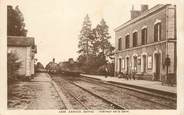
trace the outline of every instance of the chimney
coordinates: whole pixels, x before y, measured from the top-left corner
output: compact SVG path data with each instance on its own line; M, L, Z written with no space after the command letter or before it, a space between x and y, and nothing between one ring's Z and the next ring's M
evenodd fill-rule
M53 58L53 63L55 63L55 58Z
M148 5L144 4L142 4L141 7L141 12L143 12L147 10L148 10Z
M133 19L137 17L141 14L141 11L135 10L131 10L131 19Z
M142 5L141 6L141 10L134 10L134 6L132 6L132 9L130 13L131 13L131 19L133 19L141 15L141 13L147 10L148 10L148 5L144 4Z
M69 58L68 62L71 64L75 63L74 62L73 58Z

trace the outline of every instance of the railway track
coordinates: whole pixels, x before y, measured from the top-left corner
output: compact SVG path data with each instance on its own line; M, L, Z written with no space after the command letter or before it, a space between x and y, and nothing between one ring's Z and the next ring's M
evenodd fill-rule
M103 102L107 103L113 107L113 109L139 109L144 108L143 105L146 108L158 109L176 109L176 98L175 98L171 96L165 96L161 94L137 88L133 87L126 86L109 82L104 81L86 77L78 77L68 76L64 76L60 75L62 76L58 76L62 79L76 87L77 87L95 97L101 100L103 100ZM136 100L139 101L134 108L133 106L130 108L126 106L127 103L124 104L120 102L114 101L110 99L108 99L108 94L104 94L106 95L104 98L103 94L99 93L94 90L91 90L83 84L77 83L81 81L85 82L89 84L93 84L95 88L95 84L97 86L96 89L101 89L102 87L108 89L108 90L110 89L114 92L120 92L126 93L126 95L130 95L128 97L133 97L137 98ZM64 89L68 94L71 97L76 100L79 105L81 105L81 108L86 109L92 109L82 102L80 100L74 93L67 89ZM114 97L122 97L123 101L124 99L125 101L127 96L124 97L124 95L118 94L119 95L114 94ZM130 103L129 101L130 107L133 103L137 103L135 101L132 103L130 99ZM151 107L152 104L155 107ZM119 91L122 90L124 91ZM151 104L148 104L149 103ZM146 106L147 105L149 106ZM138 107L139 106L141 107Z
M61 86L63 91L64 89L65 94L71 95L70 96L69 100L70 98L70 102L72 97L74 101L75 100L78 104L78 107L80 104L80 107L77 108L82 109L87 109L85 110L94 109L88 106L88 105L81 101L80 97L73 93L75 92L71 91L72 90L67 88L63 85L66 84L64 85L69 85L69 84L74 86L82 90L82 91L86 92L92 96L99 100L100 100L104 101L102 102L109 105L107 106L111 108L109 109L120 109L125 110L126 108L121 105L115 103L104 98L99 95L92 92L80 86L73 82L60 78L61 81L62 79L62 82L58 81L57 82L60 86L60 88ZM95 101L94 99L93 101ZM103 109L105 109L104 107Z
M177 104L176 103L176 98L170 97L165 96L158 94L143 90L130 87L117 84L114 84L109 82L105 82L97 80L95 80L91 78L85 78L83 77L79 79L89 83L95 84L99 86L101 86L107 88L112 88L113 85L113 88L114 86L113 91L119 91L119 88L125 89L139 93L141 93L142 96L143 94L146 95L151 96L151 98L154 97L152 98L157 98L164 99L166 101L171 101L169 102ZM137 98L138 98L143 101L147 101L151 103L157 104L161 106L163 106L167 108L174 109L176 109L176 105L172 106L174 105L172 105L164 104L157 101L154 101L149 98L142 97L139 95L137 95L133 93L127 93L128 95L133 96Z
M86 105L82 103L78 97L77 97L72 93L65 88L63 86L62 88L66 93L67 91L67 95L68 94L73 98L74 98L75 101L80 105L81 105L81 108L79 109L84 109L88 110L89 109ZM60 82L60 84L61 84L61 83Z
M106 99L97 94L96 94L89 90L83 87L81 87L81 86L76 84L72 82L69 83L71 83L78 87L91 94L94 95L94 96L99 98L105 102L109 103L110 105L114 107L114 109L121 109L125 110L126 108L120 105Z

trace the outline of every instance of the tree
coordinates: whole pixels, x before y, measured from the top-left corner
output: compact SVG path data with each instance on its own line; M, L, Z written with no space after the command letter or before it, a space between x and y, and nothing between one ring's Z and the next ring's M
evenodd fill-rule
M17 78L17 72L19 69L21 65L21 61L20 63L19 59L15 53L8 53L7 58L7 66L8 78L8 82L11 82L17 80L18 76Z
M108 28L109 28L104 19L103 19L99 22L101 23L97 25L95 29L95 31L94 29L96 35L95 35L97 38L96 47L98 47L99 51L100 58L101 57L105 58L104 59L105 64L104 62L105 65L106 61L106 57L108 57L111 53L112 55L112 52L114 49L110 42L109 43L109 39L112 37L109 35Z
M37 63L37 68L42 69L44 69L44 67L42 63L40 62Z
M99 53L99 42L100 42L98 38L98 34L96 30L96 29L95 27L92 31L92 35L90 36L92 47L91 45L92 53L93 55L97 56Z
M105 50L109 49L111 45L109 41L108 40L112 37L109 35L108 28L109 28L106 23L104 19L102 19L100 23L101 24L98 24L96 28L97 34L99 41L99 47L102 53L105 54Z
M12 6L8 6L7 9L7 35L10 36L27 36L27 30L25 28L24 18L22 12L20 11L18 6L14 7L16 8L14 10Z
M35 65L35 70L38 71L45 69L44 68L43 64L41 62L37 62L36 67Z
M91 41L90 37L92 33L91 28L91 23L90 19L88 15L86 15L86 17L84 19L81 31L80 30L79 41L78 47L79 49L78 53L81 55L83 55L87 56L88 59L88 56L91 50Z
M78 58L78 64L82 70L88 73L96 73L99 67L100 67L106 64L107 62L107 61L106 57L110 57L114 48L109 41L109 40L111 37L108 31L108 27L104 19L102 19L98 25L93 29L91 29L91 23L88 15L87 14L84 20L83 25L83 26L80 33L79 42L79 51L78 51L80 54Z

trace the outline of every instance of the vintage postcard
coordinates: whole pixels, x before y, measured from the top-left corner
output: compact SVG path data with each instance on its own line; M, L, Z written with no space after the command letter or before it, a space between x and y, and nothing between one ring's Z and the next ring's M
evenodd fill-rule
M123 0L39 0L35 1L31 0L11 0L3 1L0 2L0 17L2 24L0 30L0 49L2 53L0 58L1 82L0 94L1 106L0 115L9 114L25 115L30 114L36 114L40 115L44 114L114 114L137 115L148 114L179 115L184 115L184 74L183 69L184 63L183 59L184 37L184 0L131 0L127 1Z

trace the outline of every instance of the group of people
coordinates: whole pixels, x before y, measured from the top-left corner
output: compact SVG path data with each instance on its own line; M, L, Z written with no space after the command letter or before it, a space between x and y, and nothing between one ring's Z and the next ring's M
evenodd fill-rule
M135 80L136 79L135 74L136 76L136 71L131 71L133 72L125 72L127 73L119 72L118 74L118 78L125 78L127 80L131 80L131 79ZM106 79L108 77L108 73L109 73L108 67L105 67L104 69L104 73Z

